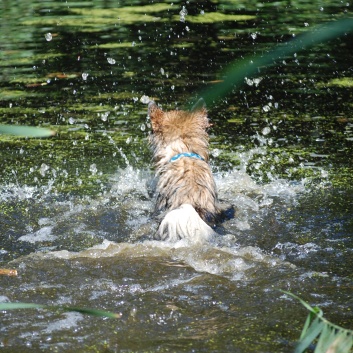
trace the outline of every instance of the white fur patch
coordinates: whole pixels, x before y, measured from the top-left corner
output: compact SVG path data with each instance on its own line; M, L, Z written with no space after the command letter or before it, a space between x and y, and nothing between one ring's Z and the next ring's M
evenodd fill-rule
M178 208L168 212L161 223L157 232L157 237L161 240L165 240L175 242L181 239L186 239L194 243L203 243L210 240L216 233L202 220L191 204L183 204Z

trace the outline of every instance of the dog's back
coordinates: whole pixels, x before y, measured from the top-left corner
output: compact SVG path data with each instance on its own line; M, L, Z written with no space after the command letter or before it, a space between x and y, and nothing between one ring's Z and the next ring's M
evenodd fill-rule
M156 211L166 213L157 233L159 238L173 240L184 238L199 240L203 238L208 238L214 233L212 229L206 222L213 223L219 211L217 204L217 196L215 184L208 161L209 157L208 146L208 135L206 130L209 126L206 109L202 107L190 112L176 110L167 112L163 112L152 100L149 104L149 115L151 120L153 132L150 139L154 154L154 161L158 180L156 188L157 197L156 204Z

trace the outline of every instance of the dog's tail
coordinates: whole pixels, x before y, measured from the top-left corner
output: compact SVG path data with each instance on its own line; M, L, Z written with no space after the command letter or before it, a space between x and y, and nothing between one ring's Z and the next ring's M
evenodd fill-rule
M191 204L183 204L178 208L168 212L163 219L157 231L156 238L173 242L175 242L181 239L185 239L195 243L209 241L216 233L208 224L203 221Z

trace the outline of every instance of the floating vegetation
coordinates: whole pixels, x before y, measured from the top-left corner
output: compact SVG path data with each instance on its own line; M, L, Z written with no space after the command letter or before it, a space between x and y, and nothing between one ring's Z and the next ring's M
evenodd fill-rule
M55 131L44 128L26 126L6 125L0 124L0 134L20 136L21 137L31 137L35 138L42 137L49 137L55 135Z
M314 343L315 347L314 353L350 353L353 345L353 331L345 329L332 323L325 318L321 309L317 307L312 307L306 302L297 296L287 291L281 291L299 301L309 312L298 343L295 349L294 353L302 353Z
M148 22L159 22L168 20L157 15L159 12L166 11L173 7L169 4L160 3L156 4L143 6L134 6L106 9L102 9L70 8L69 11L74 14L82 16L67 16L63 19L45 19L47 25L55 25L53 24L64 26L86 26L90 27L100 25L125 24L131 24L139 22L147 23ZM26 21L23 24L28 25L39 24L32 22L36 20Z
M38 92L18 90L11 90L3 89L5 90L0 90L1 99L4 100L12 100L24 98L29 97L39 97L41 94Z
M348 88L352 88L353 86L353 77L344 77L342 78L336 78L331 80L326 83L318 83L317 85L320 87L330 87L334 86Z
M196 23L201 23L205 24L210 23L215 23L229 21L243 22L246 21L253 20L257 17L253 15L228 14L226 14L219 12L205 12L205 13L194 16L187 15L185 18L186 23L187 22ZM177 20L180 18L175 16L173 20Z
M106 43L98 44L88 47L91 49L97 49L95 48L104 49L117 49L124 48L124 49L132 47L132 43L130 42L123 42L119 43L111 42L110 43ZM142 44L138 43L135 43L134 46L139 46Z

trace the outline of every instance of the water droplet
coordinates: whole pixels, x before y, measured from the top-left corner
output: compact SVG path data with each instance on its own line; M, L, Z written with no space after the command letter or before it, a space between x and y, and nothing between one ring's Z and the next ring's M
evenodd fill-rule
M269 105L265 105L264 107L263 105L263 110L266 112L270 111L270 106Z
M174 90L175 88L174 84L173 86L172 84L171 89Z
M306 27L310 26L309 25L309 23L305 22L304 25Z
M101 120L103 121L107 121L108 119L108 117L110 113L108 110L108 112L102 113L101 116Z
M188 33L190 30L191 29L187 26L186 25L185 29Z
M47 41L51 41L52 39L52 34L51 33L47 33L45 34L45 38Z
M87 80L87 78L89 74L87 73L82 73L82 76L83 80Z
M322 7L320 7L320 11L323 11L325 9Z
M110 58L107 58L108 63L112 65L114 65L116 62L116 60L112 58L108 57Z
M248 79L246 76L245 79L244 79L247 85L248 84L250 86L256 85L255 86L257 87L260 83L262 80L262 78Z
M161 67L160 72L163 76L165 73L164 69L162 68Z
M97 172L97 168L96 164L91 164L89 168L89 170L94 176Z
M135 42L134 40L131 44L133 47L137 44Z
M132 137L131 136L126 139L126 144L130 144L132 140Z
M146 129L146 125L145 124L141 124L140 129L142 130L140 131L145 131Z
M257 87L262 80L262 78L255 78L253 81L255 86Z
M257 33L252 33L251 36L254 41L257 37Z
M75 119L72 117L70 117L68 121L69 121L70 124L74 124L75 123Z
M201 10L200 13L202 15L204 15L205 11L204 13L204 10Z
M179 13L180 15L180 22L185 22L185 18L188 13L184 5L182 9Z
M41 165L41 166L39 171L42 176L44 177L46 173L50 168L49 166L44 163Z
M144 104L148 104L150 102L150 98L148 96L144 95L140 98L140 102Z
M270 127L266 127L262 129L262 134L264 135L268 135L271 131Z

